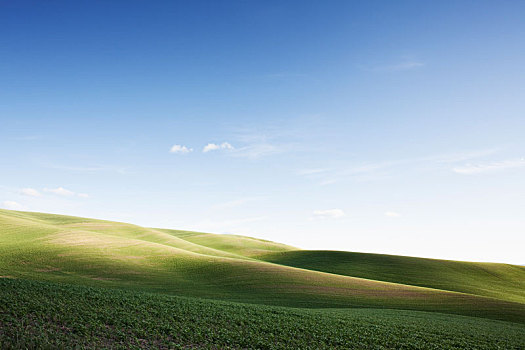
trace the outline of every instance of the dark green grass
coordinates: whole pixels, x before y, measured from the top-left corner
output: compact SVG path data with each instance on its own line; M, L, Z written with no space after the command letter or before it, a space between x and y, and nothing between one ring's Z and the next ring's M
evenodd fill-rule
M317 349L330 348L357 349L525 349L525 325L470 317L411 311L364 309L309 310L233 303L127 291L57 284L2 278L0 282L0 348L149 348L276 349L288 348Z
M258 258L262 260L284 265L343 275L432 288L467 293L521 303L525 303L525 267L514 265L495 263L480 263L420 258L379 254L374 254L334 251L288 251L268 254Z

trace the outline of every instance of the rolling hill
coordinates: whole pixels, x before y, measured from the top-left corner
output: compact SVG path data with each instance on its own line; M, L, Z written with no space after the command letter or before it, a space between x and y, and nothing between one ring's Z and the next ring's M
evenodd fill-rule
M303 250L272 253L258 257L262 260L284 265L348 276L426 287L443 290L455 291L516 302L525 303L525 266L496 263L481 263L419 258L378 254L374 254L334 251L311 251Z
M399 264L385 264L385 258L371 259L355 253L309 252L277 243L245 237L148 228L122 223L58 215L0 210L0 276L10 278L64 283L95 287L107 287L138 291L257 304L309 308L383 308L442 312L525 323L525 305L521 286L524 280L524 268L498 264L488 266L479 273L478 268L468 269L468 263L433 261L435 281L426 272L428 259L397 257ZM488 276L492 273L501 273L493 278L502 282L495 285ZM473 279L477 282L470 288L469 271L475 271ZM450 267L449 264L463 264L461 268ZM307 254L320 254L316 259ZM354 256L355 265L348 260ZM447 272L441 276L439 271Z

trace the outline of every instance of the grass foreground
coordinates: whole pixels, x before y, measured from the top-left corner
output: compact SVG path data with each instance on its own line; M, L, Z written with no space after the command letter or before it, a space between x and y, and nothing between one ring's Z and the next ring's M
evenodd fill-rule
M225 349L392 349L523 349L525 345L525 325L479 318L414 311L368 309L302 309L246 304L127 291L1 278L0 286L0 349L25 348L160 348L183 349L200 348Z

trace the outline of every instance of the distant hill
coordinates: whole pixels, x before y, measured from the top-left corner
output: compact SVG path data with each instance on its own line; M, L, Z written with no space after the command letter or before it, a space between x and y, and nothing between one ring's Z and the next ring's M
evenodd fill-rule
M259 258L263 260L279 264L312 270L363 278L432 288L473 294L511 301L525 303L525 267L516 265L493 263L481 263L419 258L378 254L374 254L334 251L289 251L267 254Z

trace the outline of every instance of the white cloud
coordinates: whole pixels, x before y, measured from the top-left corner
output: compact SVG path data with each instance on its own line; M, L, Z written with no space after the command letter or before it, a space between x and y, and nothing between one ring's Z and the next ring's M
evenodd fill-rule
M274 145L267 143L261 143L259 144L255 144L247 146L240 148L233 153L234 156L239 157L254 159L269 155L281 153L284 151L282 147L278 147Z
M176 144L171 147L169 152L172 153L182 154L186 154L191 152L194 150L192 149L182 145L181 145Z
M346 215L343 210L339 209L330 209L326 210L317 210L313 212L313 216L314 218L327 219L335 219L340 218L346 216Z
M235 148L231 145L231 144L227 142L224 142L220 145L221 149L228 149L230 150Z
M31 188L25 188L20 191L20 192L25 195L35 197L40 197L41 195L41 193L35 189Z
M203 148L203 152L206 153L210 151L219 150L233 150L234 148L231 144L227 142L220 143L222 144L209 143Z
M14 201L3 201L2 204L3 207L7 209L14 210L22 210L24 207L20 204Z
M66 197L70 197L77 196L83 198L88 198L89 196L88 194L82 193L76 193L62 187L52 189L46 188L43 189L44 192L51 193L57 195Z
M206 152L204 153L211 151L219 149L221 147L218 145L213 143L209 143L203 148L203 152Z
M508 169L524 167L525 165L525 159L521 159L509 160L488 163L470 164L460 167L456 167L451 170L459 174L469 175L476 174L498 171Z
M399 213L391 211L387 211L386 213L385 211L385 216L394 218L402 216Z

